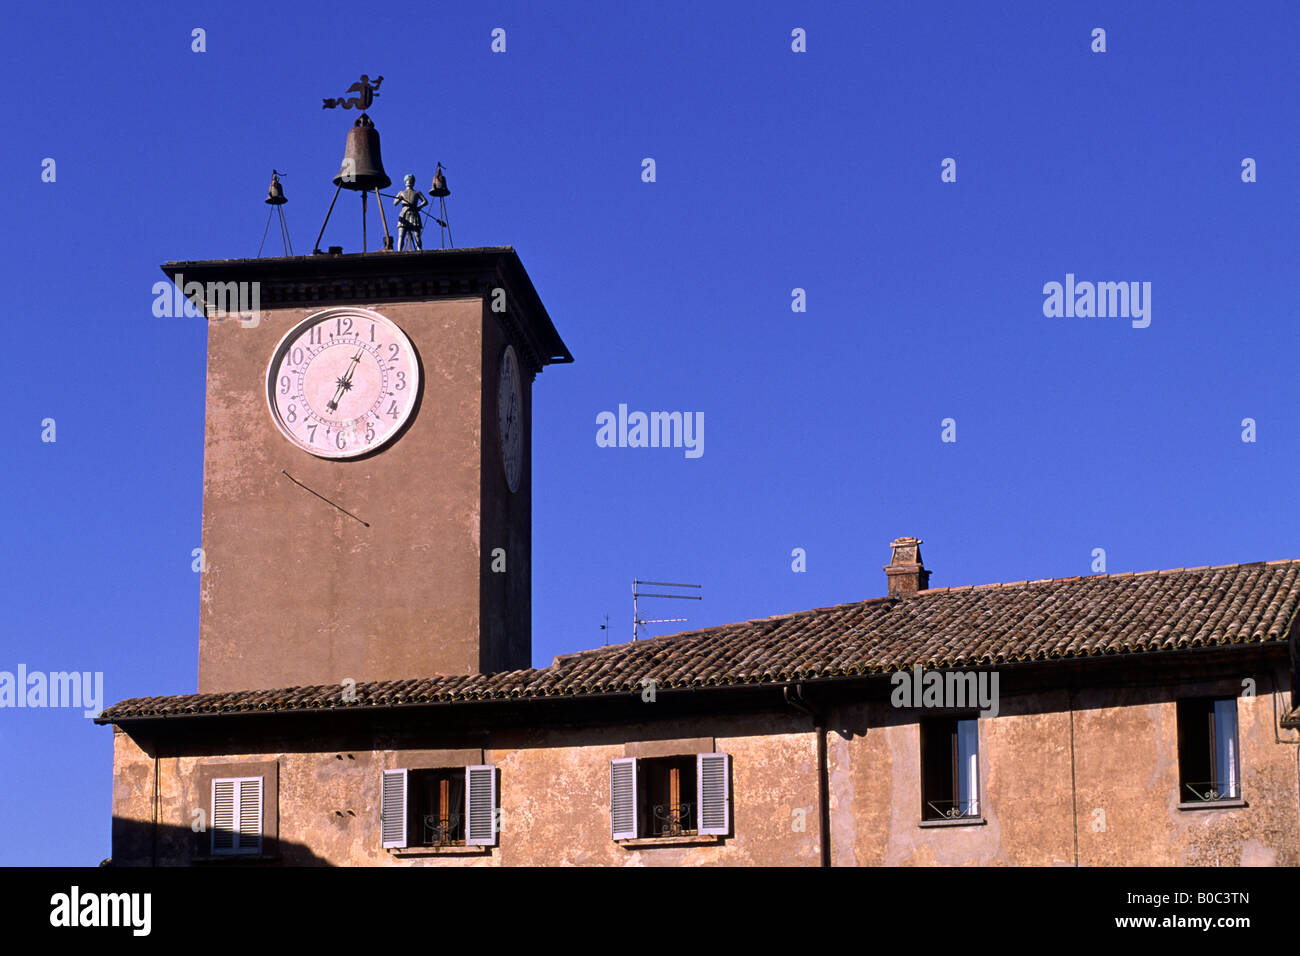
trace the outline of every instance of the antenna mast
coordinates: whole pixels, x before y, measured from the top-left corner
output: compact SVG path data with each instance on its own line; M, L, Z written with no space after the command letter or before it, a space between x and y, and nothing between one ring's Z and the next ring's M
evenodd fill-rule
M648 624L658 623L685 622L688 618L652 619L643 620L639 616L639 599L643 597L694 600L702 600L702 595L689 595L640 591L638 586L644 586L675 588L688 588L701 589L702 585L639 580L635 578L632 583L634 612L633 642L638 641L641 628Z

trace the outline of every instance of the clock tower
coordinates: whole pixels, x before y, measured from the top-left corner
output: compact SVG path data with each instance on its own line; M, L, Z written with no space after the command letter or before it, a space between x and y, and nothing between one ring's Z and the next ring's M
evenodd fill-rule
M531 667L531 389L545 365L573 361L513 249L504 247L166 263L162 269L208 316L208 332L198 689L200 693L514 670ZM223 312L222 301L234 289L258 311Z

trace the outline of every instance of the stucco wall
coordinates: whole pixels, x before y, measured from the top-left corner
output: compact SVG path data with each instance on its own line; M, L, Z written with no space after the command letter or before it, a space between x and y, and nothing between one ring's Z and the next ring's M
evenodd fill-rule
M275 761L279 794L276 817L282 862L355 865L818 865L820 848L816 736L806 714L679 719L638 725L495 733L452 754L420 749L404 738L373 738L367 750L163 757L158 766L161 806L160 859L165 863L190 863L197 843L191 830L195 809L208 807L197 769L202 764ZM1284 674L1258 676L1259 696L1239 698L1238 711L1243 808L1178 809L1177 697L1232 693L1238 679L1155 687L1003 694L998 717L980 720L981 825L920 827L920 736L917 712L896 710L884 701L841 707L831 715L828 737L832 865L1074 865L1091 865L1300 864L1300 794L1295 731L1278 731L1276 716L1290 697ZM619 757L709 749L731 754L732 833L718 842L633 848L610 840L609 761ZM480 760L498 767L502 833L491 852L402 856L382 849L379 837L382 769L476 764ZM114 857L118 863L148 863L149 840L138 835L151 818L153 762L126 734L115 732Z
M379 454L343 462L314 457L282 437L267 408L265 371L278 342L297 323L325 307L266 310L254 328L230 317L209 320L202 544L207 567L201 578L199 692L405 678L412 674L476 673L480 666L480 465L483 381L483 306L480 298L366 305L397 323L414 345L421 362L422 396L406 430ZM367 522L368 528L290 481L282 472Z
M163 757L158 761L162 832L160 859L167 863L192 863L201 840L191 831L195 809L207 809L211 797L199 783L199 766L273 761L277 764L278 806L265 809L276 814L280 859L286 863L326 862L337 865L774 865L816 864L819 846L815 738L804 717L778 715L610 729L521 732L492 741L489 747L445 752L406 747L401 740L377 739L373 750L312 753L245 753L208 757ZM734 801L733 835L695 846L623 846L610 839L609 760L635 754L626 741L654 741L665 752L693 753L702 734L712 730L711 747L731 755L732 793L745 795ZM497 766L502 827L498 845L488 853L469 849L460 853L389 852L380 842L381 776L383 769L455 766L478 762ZM115 809L148 821L153 761L124 734L117 734ZM148 862L133 854L115 844L116 863Z
M1241 691L1241 679L1187 683L1177 686L1002 695L998 717L979 720L982 823L947 827L920 827L921 740L915 711L895 711L885 702L840 709L828 740L833 865L1074 865L1076 835L1079 865L1300 865L1300 766L1296 732L1277 729L1276 720L1290 698L1285 674L1257 674L1258 696L1237 698L1243 808L1179 809L1177 697L1232 695Z

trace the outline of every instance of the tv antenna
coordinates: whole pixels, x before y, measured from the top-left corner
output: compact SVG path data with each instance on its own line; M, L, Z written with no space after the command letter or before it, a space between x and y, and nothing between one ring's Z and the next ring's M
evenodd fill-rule
M632 583L634 612L634 618L633 641L637 641L641 630L648 624L683 622L689 620L685 618L655 619L640 619L639 614L639 599L643 597L692 600L702 600L702 595L692 595L639 591L640 586L664 587L669 588L688 588L701 589L703 585L652 581L646 581L634 579Z

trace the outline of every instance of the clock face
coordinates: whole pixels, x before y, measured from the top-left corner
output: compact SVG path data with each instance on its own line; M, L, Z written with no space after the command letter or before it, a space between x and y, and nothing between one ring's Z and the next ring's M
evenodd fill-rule
M420 388L418 364L411 342L395 324L375 311L340 307L311 315L285 335L272 355L267 372L268 402L273 420L285 437L309 453L326 458L350 458L374 451L395 437L412 413Z
M518 489L523 463L523 452L522 391L517 356L513 347L508 345L501 357L497 397L502 462L508 488L512 493Z

